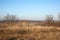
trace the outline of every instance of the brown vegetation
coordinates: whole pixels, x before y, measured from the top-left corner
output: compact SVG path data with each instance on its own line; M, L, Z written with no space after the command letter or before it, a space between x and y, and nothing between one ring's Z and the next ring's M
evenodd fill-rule
M0 21L0 40L60 40L60 21L55 21L53 20L53 16L49 15L47 16L45 21L36 21L22 20L17 20L16 16L12 15L7 15L7 17L6 15L2 21ZM59 17L60 19L60 14Z
M4 22L0 22L0 40L60 40L60 25L59 27L49 26L49 28L46 24L46 26L39 26L42 24L36 25L35 22L31 22L32 21L29 22L25 21L27 22L23 21L18 21L16 22L12 21L8 22L10 21L6 22L8 21ZM32 23L32 25L28 25L28 23L31 24ZM38 24L37 21L36 23ZM35 23L35 27L34 25Z

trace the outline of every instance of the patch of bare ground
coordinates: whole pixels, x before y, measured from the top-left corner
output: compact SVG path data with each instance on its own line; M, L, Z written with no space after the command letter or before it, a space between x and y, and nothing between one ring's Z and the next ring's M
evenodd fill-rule
M0 40L60 40L60 27L55 27L49 26L51 27L45 26L21 26L23 27L17 26L11 26L13 27L1 28L0 29Z

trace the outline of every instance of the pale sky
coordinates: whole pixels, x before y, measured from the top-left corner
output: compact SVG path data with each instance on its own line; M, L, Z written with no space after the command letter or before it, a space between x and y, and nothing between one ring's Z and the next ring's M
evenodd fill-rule
M49 15L49 14L54 16L54 19L58 20L57 19L58 14L60 11L60 0L0 0L0 16L4 16L8 14L7 13L11 14L12 15L16 15L18 18L28 20L41 20L45 19L45 16L48 15Z

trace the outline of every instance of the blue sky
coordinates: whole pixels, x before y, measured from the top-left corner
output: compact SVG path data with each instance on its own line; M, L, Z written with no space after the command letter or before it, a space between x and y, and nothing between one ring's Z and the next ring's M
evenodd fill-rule
M0 0L0 16L2 17L8 14L8 13L12 15L15 15L21 19L30 20L44 20L46 15L50 15L49 14L54 16L54 20L55 18L57 21L57 16L60 11L60 0Z

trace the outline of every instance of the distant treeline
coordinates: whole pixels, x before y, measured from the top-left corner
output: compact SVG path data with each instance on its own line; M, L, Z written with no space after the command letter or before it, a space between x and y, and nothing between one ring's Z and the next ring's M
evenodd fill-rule
M5 23L3 22L7 23L12 22L10 23L14 22L13 23L19 22L18 23L22 22L20 23L24 23L24 22L28 24L28 25L33 23L33 25L34 23L36 27L36 25L49 26L60 26L60 12L58 16L58 21L52 20L55 18L51 15L47 15L44 21L40 20L40 21L35 20L37 21L31 20L20 20L16 17L18 16L12 15L7 14L6 16L1 19L3 20L0 20L0 23Z

